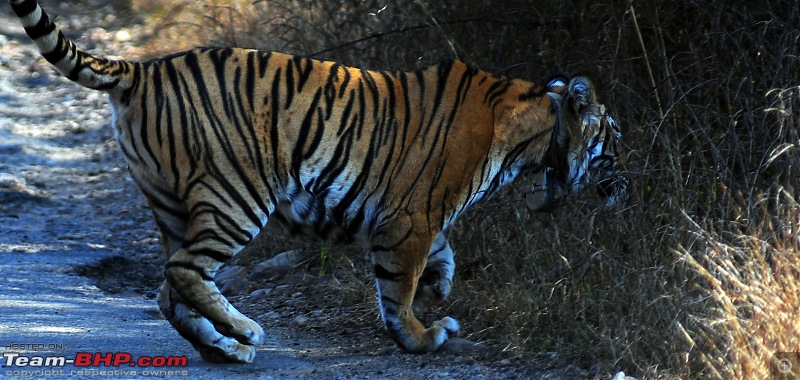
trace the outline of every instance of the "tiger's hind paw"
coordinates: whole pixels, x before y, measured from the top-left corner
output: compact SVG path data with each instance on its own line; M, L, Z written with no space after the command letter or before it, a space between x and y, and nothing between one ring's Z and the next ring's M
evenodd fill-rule
M214 363L251 363L254 359L256 352L255 346L242 344L235 340L230 338L224 338L217 342L217 346L195 345L195 349L199 352L202 358L206 361Z
M235 314L231 311L231 320L228 325L215 324L215 329L221 334L232 338L245 345L258 345L262 343L265 335L263 329L260 325L249 318L241 314L234 309Z
M439 320L434 322L432 325L433 328L440 328L444 329L447 333L447 337L457 337L460 331L460 325L458 321L451 317L447 316Z
M431 340L432 345L428 347L425 351L437 351L451 338L457 337L460 330L460 325L456 319L448 316L434 322L425 332ZM424 352L421 350L412 350L412 352Z
M188 340L201 355L204 360L216 363L251 363L255 356L255 345L260 344L264 337L263 329L254 322L243 316L244 320L252 323L227 324L233 326L250 328L250 330L234 330L230 327L222 328L220 323L216 325L193 309L184 304L181 299L174 294L170 294L168 284L159 296L159 306L163 314L182 336ZM239 334L232 334L232 331L239 331ZM236 320L242 322L241 318Z

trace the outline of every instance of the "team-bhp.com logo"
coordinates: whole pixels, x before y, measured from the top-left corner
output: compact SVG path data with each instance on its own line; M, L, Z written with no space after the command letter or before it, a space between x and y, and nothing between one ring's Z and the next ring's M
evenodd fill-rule
M141 356L134 358L130 353L124 352L79 352L73 357L54 355L32 355L15 352L4 352L1 359L4 373L8 376L18 376L22 377L41 376L124 376L136 375L153 376L159 375L163 376L188 375L188 371L178 369L187 366L187 356ZM67 366L74 366L75 368L66 369Z

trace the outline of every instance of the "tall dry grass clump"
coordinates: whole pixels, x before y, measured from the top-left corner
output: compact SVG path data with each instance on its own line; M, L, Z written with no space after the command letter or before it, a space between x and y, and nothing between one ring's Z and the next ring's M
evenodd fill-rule
M800 8L797 1L776 2L669 0L660 2L578 1L465 0L461 2L349 0L329 1L292 0L209 2L151 0L140 3L139 12L154 14L155 25L149 49L154 52L196 45L232 45L270 49L319 57L368 68L413 69L447 58L459 58L489 71L539 82L554 73L590 74L601 87L601 96L623 126L626 152L624 169L631 180L630 203L621 209L602 210L589 194L576 195L554 214L533 214L519 199L524 183L475 208L449 232L458 264L455 292L441 311L461 319L470 338L495 344L517 356L547 359L554 366L576 365L597 376L620 370L646 377L717 378L767 378L774 352L800 350L800 182L800 116Z

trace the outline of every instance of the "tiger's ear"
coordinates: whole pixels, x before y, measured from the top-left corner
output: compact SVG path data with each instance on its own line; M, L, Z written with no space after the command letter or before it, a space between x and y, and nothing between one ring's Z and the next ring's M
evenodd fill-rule
M597 105L597 101L594 84L586 76L580 76L572 79L569 83L566 96L566 102L567 106L572 108L577 114L583 114L587 108Z
M565 93L569 82L568 78L562 75L558 75L550 78L546 83L546 92L556 93L563 96Z

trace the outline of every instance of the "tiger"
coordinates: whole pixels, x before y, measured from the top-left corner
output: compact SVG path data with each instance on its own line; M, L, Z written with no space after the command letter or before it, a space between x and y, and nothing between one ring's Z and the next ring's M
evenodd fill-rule
M10 0L11 6L44 58L71 82L108 94L115 138L135 182L142 191L153 214L165 255L164 281L156 301L165 319L209 362L251 363L266 334L260 325L240 312L222 295L213 280L218 269L257 236L271 219L290 231L355 244L368 248L376 284L379 310L384 329L399 347L410 353L434 352L460 333L460 322L448 315L426 327L415 316L450 295L455 269L454 252L443 232L472 205L483 200L525 173L542 179L530 189L539 196L528 204L535 209L547 210L564 195L592 185L611 204L624 197L626 180L619 173L620 127L597 99L594 83L587 76L555 76L543 86L528 81L496 76L453 59L416 71L372 71L285 53L236 48L198 48L141 62L99 57L80 49L60 31L35 0Z

